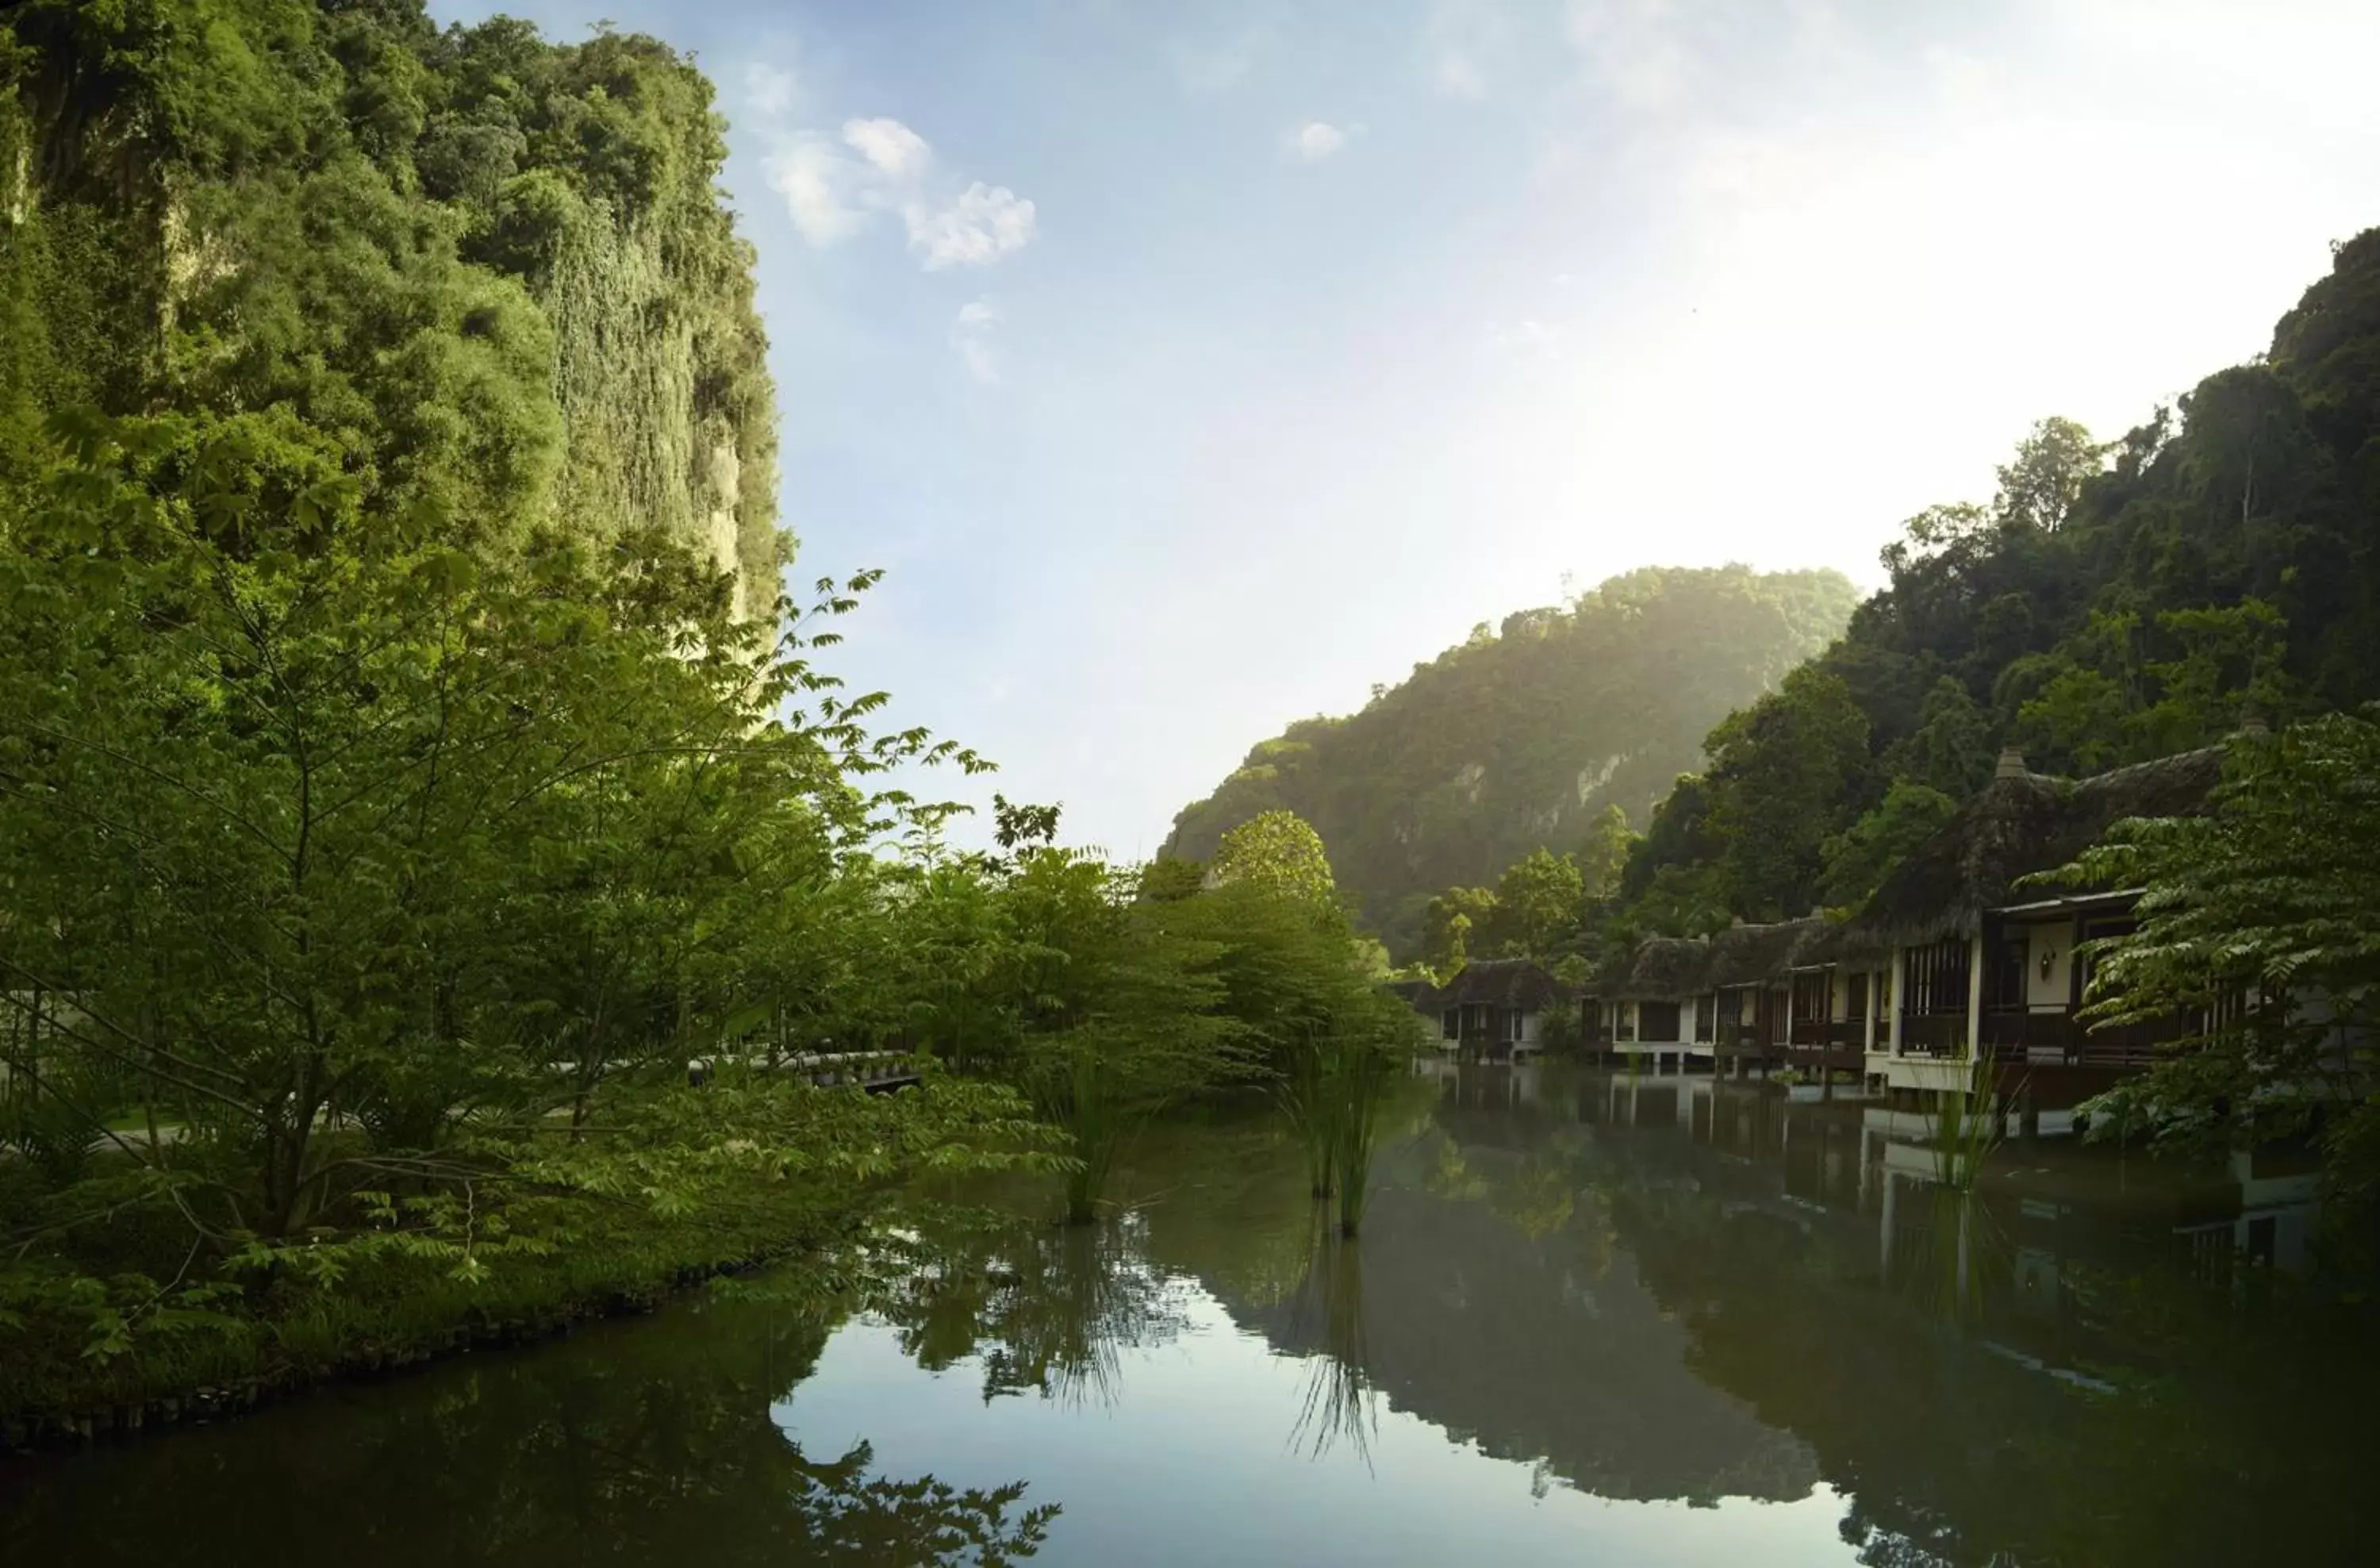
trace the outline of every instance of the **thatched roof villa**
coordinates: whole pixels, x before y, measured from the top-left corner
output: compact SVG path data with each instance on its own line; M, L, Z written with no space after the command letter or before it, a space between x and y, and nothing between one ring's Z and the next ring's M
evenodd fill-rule
M1613 1056L1651 1054L1663 1067L1700 1056L1720 1065L1797 1065L1826 1076L1856 1073L1881 1088L1922 1090L1963 1086L1972 1058L1990 1057L2009 1091L2068 1102L2141 1065L2168 1029L2086 1030L2074 1018L2088 979L2088 960L2075 961L2076 945L2121 930L2138 892L2045 885L2030 880L2065 866L2125 818L2181 815L2203 810L2220 774L2221 750L2208 748L2074 781L2034 773L2011 749L1978 797L1895 868L1868 903L1844 922L1818 918L1733 927L1705 940L1653 938L1606 967L1593 988L1596 1046Z

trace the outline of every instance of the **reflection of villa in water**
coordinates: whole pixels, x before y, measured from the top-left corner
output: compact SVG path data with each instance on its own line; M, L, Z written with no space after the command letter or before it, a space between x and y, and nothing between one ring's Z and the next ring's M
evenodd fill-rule
M2046 1400L2027 1420L2056 1420L2064 1399L2136 1350L2094 1305L2093 1282L2150 1276L2212 1284L2214 1304L2302 1263L2313 1213L2310 1175L2259 1164L2194 1176L2066 1141L2005 1143L1972 1185L1944 1186L1904 1115L1875 1103L1794 1099L1776 1086L1703 1076L1578 1074L1536 1065L1429 1064L1441 1096L1424 1135L1400 1146L1379 1174L1352 1283L1317 1267L1303 1290L1270 1304L1220 1295L1234 1319L1287 1354L1347 1360L1388 1403L1499 1457L1536 1465L1541 1477L1618 1500L1800 1499L1823 1483L1858 1492L1861 1477L1914 1457L1871 1452L1876 1433L1903 1423L1919 1444L1940 1379L2014 1410ZM1851 1399L1864 1402L1859 1422L1839 1415Z
M2028 1516L2024 1472L1972 1446L1973 1430L2057 1432L2075 1416L2072 1401L2145 1353L2132 1324L2110 1315L2100 1285L2163 1281L2219 1313L2303 1262L2313 1212L2311 1173L2261 1161L2194 1175L2066 1140L2006 1142L1973 1182L1945 1186L1901 1114L1872 1103L1794 1099L1771 1083L1433 1063L1441 1097L1427 1132L1385 1170L1362 1243L1363 1374L1394 1406L1576 1487L1610 1498L1796 1500L1824 1483L1851 1498L1845 1537L1917 1538ZM1229 1304L1235 1318L1292 1355L1333 1354L1332 1312L1309 1291L1275 1307Z
M2072 1271L2177 1270L2202 1282L2244 1285L2265 1271L2302 1272L2308 1266L2318 1182L2313 1161L2296 1150L2272 1149L2236 1155L2226 1171L2192 1173L2106 1149L2015 1138L2000 1143L1984 1161L1957 1218L1971 1229L1980 1217L2011 1264L2002 1301L1983 1290L1985 1313L2037 1320L2059 1315L2064 1282ZM1773 1087L1706 1078L1646 1079L1617 1076L1590 1080L1574 1100L1579 1119L1618 1130L1671 1129L1727 1160L1734 1172L1717 1183L1737 1200L1765 1204L1797 1224L1869 1237L1879 1280L1896 1279L1944 1216L1935 1198L1947 1173L1935 1116L1876 1104L1830 1103L1779 1093ZM1510 1093L1534 1094L1536 1085L1515 1082Z

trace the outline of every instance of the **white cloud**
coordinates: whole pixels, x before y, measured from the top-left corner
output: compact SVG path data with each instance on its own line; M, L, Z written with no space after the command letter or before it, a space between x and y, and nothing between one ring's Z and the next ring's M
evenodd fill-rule
M899 212L910 243L926 271L989 264L1028 243L1036 236L1036 206L1008 188L975 181L946 202L934 191L932 150L927 140L899 120L889 117L856 117L844 121L840 137L848 153L819 133L806 131L785 140L763 163L768 184L783 197L795 226L812 247L823 249L849 238L880 212Z
M1324 161L1343 150L1348 140L1346 132L1326 122L1308 121L1292 133L1289 141L1291 151L1302 160L1310 163Z
M950 343L971 375L979 383L989 385L998 384L1001 379L991 337L1004 319L999 309L987 298L979 298L960 307L950 331Z
M865 170L816 136L806 134L788 142L764 159L764 172L768 184L783 197L796 228L813 248L825 248L851 236L867 219L862 204Z
M1036 234L1035 204L1004 187L989 187L978 180L948 206L934 212L922 202L906 205L905 214L911 249L920 254L925 270L937 271L953 265L985 266L1029 242Z
M798 96L798 81L793 70L765 62L755 62L747 67L744 77L745 99L759 115L770 117L782 115L791 108Z
M931 149L925 140L900 121L892 117L849 118L841 128L844 142L861 154L872 167L892 180L906 182L921 175L931 160Z

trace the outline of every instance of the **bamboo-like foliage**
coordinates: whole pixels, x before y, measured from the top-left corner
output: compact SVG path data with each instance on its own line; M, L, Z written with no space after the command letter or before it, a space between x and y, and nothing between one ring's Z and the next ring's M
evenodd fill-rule
M1344 1012L1298 1042L1278 1094L1305 1150L1313 1197L1332 1204L1341 1234L1353 1237L1361 1226L1382 1111L1393 1088L1408 1067L1420 1027L1407 1010L1391 1000L1366 993L1351 998Z
M2380 1199L2380 1097L2372 1092L2380 1055L2370 1024L2380 995L2380 712L2329 715L2272 735L2243 735L2228 743L2224 775L2208 814L2128 821L2058 875L2105 886L2143 888L2134 931L2098 943L2085 1019L2109 1027L2183 1018L2192 1024L2150 1073L2086 1105L2095 1136L2145 1128L2162 1148L2216 1155L2274 1136L2318 1129L2337 1194L2357 1207Z
M1961 1064L1967 1079L1961 1087L1938 1093L1931 1116L1928 1145L1934 1158L1936 1184L1944 1189L1965 1192L1973 1189L1986 1157L2001 1139L2005 1126L1996 1093L1996 1068L1988 1059L1977 1058Z

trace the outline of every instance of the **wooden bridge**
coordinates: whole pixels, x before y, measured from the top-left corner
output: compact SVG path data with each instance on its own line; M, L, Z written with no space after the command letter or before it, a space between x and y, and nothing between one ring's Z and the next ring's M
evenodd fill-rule
M871 1093L888 1092L920 1083L923 1070L916 1054L899 1051L802 1052L788 1056L776 1063L752 1062L759 1070L801 1075L819 1087L858 1086ZM698 1085L708 1080L719 1059L713 1056L689 1060L687 1069L690 1081Z

